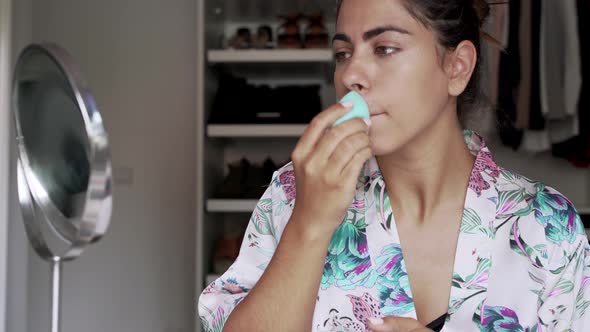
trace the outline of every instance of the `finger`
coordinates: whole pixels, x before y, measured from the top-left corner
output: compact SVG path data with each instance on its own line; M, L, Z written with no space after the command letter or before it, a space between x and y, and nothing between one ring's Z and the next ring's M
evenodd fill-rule
M412 332L417 329L422 329L426 328L417 320L411 318L399 317L384 317L379 321L374 319L370 319L368 323L370 329L374 332ZM376 323L380 323L382 320L382 324L374 324ZM430 329L426 329L427 332Z
M354 185L358 179L358 177L366 161L370 159L373 155L372 151L370 147L366 147L354 155L352 159L348 163L343 170L341 175L346 181L350 181L354 183L347 183L350 185Z
M293 153L294 155L301 156L308 156L315 147L317 142L324 133L324 131L328 128L339 118L349 112L352 106L343 106L343 104L338 103L316 115L304 131L297 144Z
M334 171L334 175L339 177L342 176L342 171L354 156L365 148L369 147L370 143L369 136L363 132L357 132L347 137L339 143L330 157L329 156L328 163L329 167Z
M315 149L312 162L320 167L324 167L325 166L337 147L346 139L353 135L366 132L368 127L362 120L358 119L351 119L329 129L319 141Z

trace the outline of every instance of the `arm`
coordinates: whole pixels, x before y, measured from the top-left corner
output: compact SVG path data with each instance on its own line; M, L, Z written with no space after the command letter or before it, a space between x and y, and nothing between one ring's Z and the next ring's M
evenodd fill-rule
M238 258L226 274L203 292L198 306L206 331L305 331L310 329L325 258L331 236L340 223L354 195L358 175L365 161L371 157L366 125L361 119L349 120L332 128L331 124L349 110L345 107L335 106L316 116L303 135L292 154L293 168L289 182L297 187L295 203L292 214L283 213L274 211L275 207L289 200L286 192L291 192L276 177L271 188L260 201L248 227L247 233ZM252 248L247 239L255 242Z
M262 330L279 331L304 331L303 326L311 326L311 321L330 237L314 235L299 229L300 222L294 214L290 216L289 206L282 206L284 216L268 208L273 206L276 210L286 199L282 193L277 179L274 177L273 183L261 199L250 220L239 256L226 273L207 288L199 298L199 312L205 331L258 331ZM283 218L290 218L285 227Z
M556 252L562 252L561 259L555 259L555 265L549 269L549 276L544 282L544 288L539 295L539 301L538 314L540 327L544 325L550 331L570 331L574 332L588 331L590 327L590 314L588 310L590 303L590 247L580 219L572 206L567 216L569 221L573 223L571 233L575 234L575 239L571 244L564 240Z
M587 239L583 238L576 242L577 246L570 256L570 260L563 270L552 278L546 281L546 289L543 293L547 296L543 299L538 311L538 315L540 320L540 324L545 324L549 327L548 331L568 331L577 332L588 331L590 328L590 314L587 309L590 305L590 250Z
M323 238L311 235L307 235L298 228L301 223L296 220L297 216L293 216L286 227L276 252L262 277L246 298L238 306L228 319L224 328L223 332L240 331L308 331L312 323L316 299L322 274L324 261L329 242L329 237Z

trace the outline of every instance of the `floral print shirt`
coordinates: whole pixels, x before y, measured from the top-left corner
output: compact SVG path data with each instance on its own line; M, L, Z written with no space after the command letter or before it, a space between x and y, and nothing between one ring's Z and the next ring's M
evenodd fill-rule
M590 247L580 218L570 201L554 189L541 183L532 181L497 165L483 139L474 132L464 131L466 144L476 157L469 183L455 256L448 314L442 331L590 331L590 313L586 313L590 303ZM374 158L367 162L360 175L355 196L342 223L333 235L328 249L314 313L312 331L366 331L368 317L397 316L417 318L395 221L383 178ZM295 184L292 164L288 164L273 174L272 183L260 200L249 222L239 256L227 272L205 289L199 299L199 314L206 331L222 331L225 320L261 277L275 250L294 206Z

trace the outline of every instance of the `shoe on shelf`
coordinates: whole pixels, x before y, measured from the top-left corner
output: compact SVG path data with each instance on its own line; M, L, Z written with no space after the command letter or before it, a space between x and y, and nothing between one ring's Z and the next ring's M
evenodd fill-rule
M263 163L259 164L250 162L244 157L238 161L235 161L228 164L229 171L227 175L223 180L218 190L215 194L215 198L238 199L258 199L262 196L272 180L273 173L277 170L277 166L269 155Z
M277 32L278 48L287 49L298 49L303 47L303 41L300 32L300 20L302 19L303 15L299 13L290 13L290 14L279 17L284 22L278 27Z
M208 122L210 124L307 124L316 115L321 112L322 106L320 95L320 85L302 85L270 87L266 85L255 86L246 82L245 78L239 78L223 73L219 77L219 83Z
M228 166L229 171L227 175L224 179L219 189L215 195L216 198L220 198L235 199L244 198L244 188L246 180L249 175L250 170L251 166L249 161L245 158L243 158L236 162L229 163Z
M267 25L263 25L258 27L256 36L254 38L253 44L254 48L261 49L270 49L274 48L273 35L271 27Z
M228 48L233 49L248 49L252 48L252 38L251 33L249 28L245 27L241 27L237 29L236 33L228 42Z
M264 193L268 187L271 181L273 173L277 168L275 164L270 157L266 157L268 158L261 164L253 164L248 170L246 181L244 182L243 195L244 198L255 199L259 199Z
M329 45L329 40L327 30L323 22L323 16L321 12L317 12L307 16L308 23L305 29L304 38L304 48L327 48Z
M237 259L241 245L242 237L230 237L224 236L217 240L215 245L215 249L213 257L213 272L219 275L223 274L233 263Z

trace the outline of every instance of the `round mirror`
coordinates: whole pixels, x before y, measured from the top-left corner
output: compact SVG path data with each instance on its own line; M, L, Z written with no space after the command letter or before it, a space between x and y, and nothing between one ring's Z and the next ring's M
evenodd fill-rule
M75 63L65 50L54 44L31 44L21 52L15 67L13 84L12 105L15 121L17 153L18 189L19 200L28 237L36 252L44 259L52 262L54 287L53 316L52 331L57 330L59 299L59 285L60 261L77 258L87 245L100 239L106 232L110 219L112 207L112 181L108 137L95 102Z
M111 179L111 168L108 147L108 138L94 100L70 56L55 44L33 44L24 49L18 59L14 74L13 97L13 107L16 123L16 131L19 171L23 173L19 188L25 222L32 225L35 231L29 234L37 249L39 244L44 245L42 257L46 259L57 257L68 259L78 256L84 246L97 240L105 233L110 219L112 202Z

